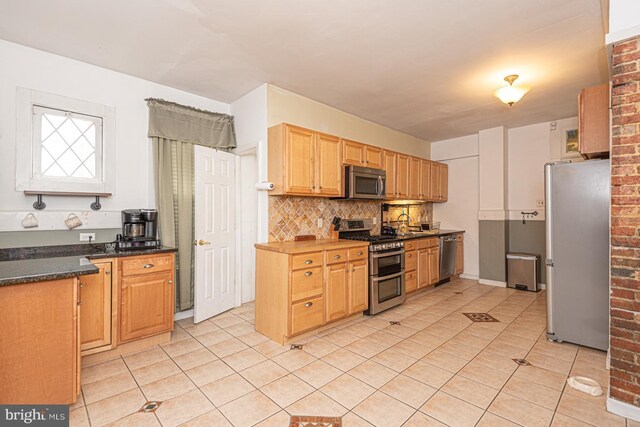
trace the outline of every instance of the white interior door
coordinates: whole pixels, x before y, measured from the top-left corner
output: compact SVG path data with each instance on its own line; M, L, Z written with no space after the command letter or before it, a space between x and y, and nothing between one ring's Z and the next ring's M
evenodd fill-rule
M200 322L234 307L236 298L236 217L234 213L236 205L236 155L195 145L195 152L195 293L194 302L194 323Z

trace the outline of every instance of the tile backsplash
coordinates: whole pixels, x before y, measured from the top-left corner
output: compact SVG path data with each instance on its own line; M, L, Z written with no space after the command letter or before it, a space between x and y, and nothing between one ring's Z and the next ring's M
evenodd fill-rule
M302 197L269 196L269 241L274 242L292 240L298 235L314 235L318 238L328 238L331 221L336 216L343 218L378 218L378 222L373 227L372 234L380 234L380 201L356 201L332 200L324 198ZM411 206L412 222L419 222L431 217L431 204L426 203L420 206ZM318 218L322 218L322 227L318 227ZM419 212L414 220L414 212ZM392 207L390 211L395 211L396 207Z

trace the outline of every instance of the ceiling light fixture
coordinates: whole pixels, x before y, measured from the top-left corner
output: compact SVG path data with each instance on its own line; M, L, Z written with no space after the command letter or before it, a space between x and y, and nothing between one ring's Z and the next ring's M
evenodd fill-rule
M516 102L520 100L530 89L529 87L519 86L513 86L513 83L519 76L516 74L505 76L504 80L510 84L500 88L495 91L494 95L502 101L502 102L511 106Z

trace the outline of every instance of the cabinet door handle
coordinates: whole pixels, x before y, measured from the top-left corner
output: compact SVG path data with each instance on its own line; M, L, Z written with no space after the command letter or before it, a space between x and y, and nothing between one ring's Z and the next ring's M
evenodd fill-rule
M105 273L105 275L110 275L111 271L110 270L106 270Z
M142 268L146 269L153 268L154 266L154 264L146 264L142 266L144 267Z
M303 274L306 276L311 276L313 273L314 272L308 271Z
M173 280L169 280L168 282L169 284L173 284Z
M363 255L363 251L360 251L356 254L359 256Z
M308 302L303 305L306 307L311 307L313 304L313 302Z
M354 269L353 267L352 272L355 272L355 268Z
M313 263L313 260L306 260L304 263L307 265L309 265Z
M341 257L341 255L336 255L332 258L336 259L340 259Z
M407 257L410 257L408 258L412 257L412 254L407 254Z

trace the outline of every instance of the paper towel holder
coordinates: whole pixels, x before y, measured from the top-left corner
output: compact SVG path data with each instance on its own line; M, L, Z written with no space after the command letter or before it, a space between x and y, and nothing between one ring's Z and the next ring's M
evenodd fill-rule
M269 191L273 190L275 186L274 185L272 182L260 182L255 184L255 188L258 190L263 191Z

